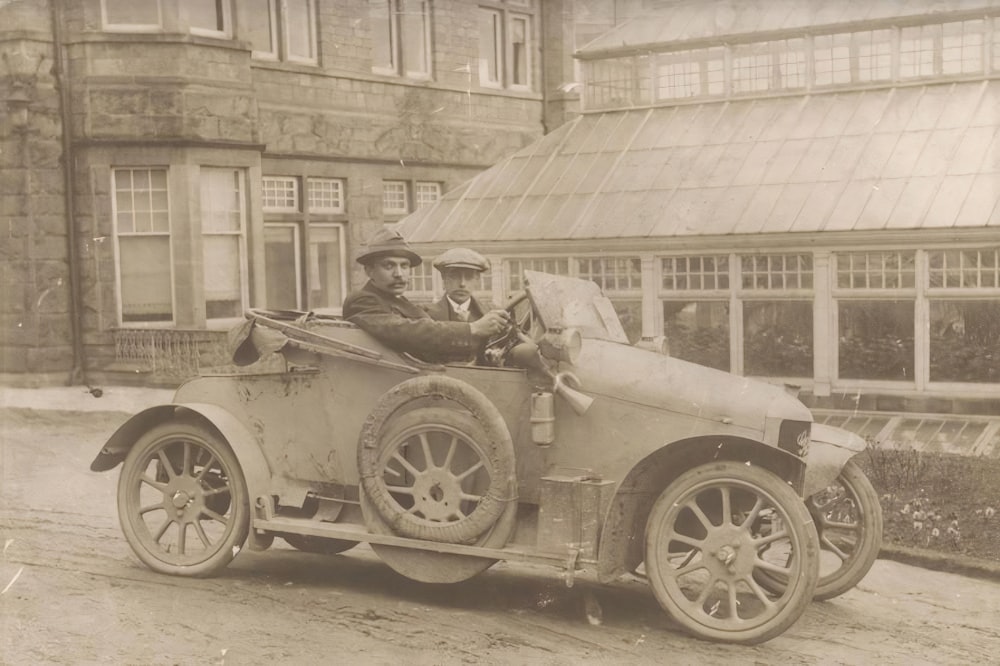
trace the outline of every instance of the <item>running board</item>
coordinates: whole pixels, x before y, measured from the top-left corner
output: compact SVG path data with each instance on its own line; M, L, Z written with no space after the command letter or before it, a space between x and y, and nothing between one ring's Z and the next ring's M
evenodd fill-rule
M412 549L511 561L553 565L573 571L583 564L595 564L579 559L579 549L569 547L564 553L544 552L513 547L491 548L471 545L437 542L397 536L371 533L364 526L345 523L322 523L309 519L284 518L254 519L253 529L272 532L301 534L312 536L403 547Z

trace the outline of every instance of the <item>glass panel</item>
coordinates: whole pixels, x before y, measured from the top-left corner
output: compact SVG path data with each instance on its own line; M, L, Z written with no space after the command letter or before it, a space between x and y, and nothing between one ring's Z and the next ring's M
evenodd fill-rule
M879 301L839 301L839 378L913 381L914 345L914 301L896 300Z
M343 301L344 275L341 248L341 227L315 227L310 228L310 240L308 262L309 308L327 308L340 307Z
M642 305L641 300L620 300L612 299L611 301L617 314L628 339L629 344L633 344L640 340L642 333Z
M770 41L733 48L732 87L734 93L742 93L768 90L773 86L772 47Z
M242 196L239 171L234 169L217 169L203 168L201 175L201 211L203 232L237 232L242 230Z
M901 78L910 78L934 75L934 49L935 35L940 35L942 25L938 24L902 28L899 48L900 52L900 64L899 73Z
M211 319L239 317L243 314L240 273L239 237L228 236L207 236L203 237L204 259L204 284L206 307L206 318Z
M532 258L530 259L516 259L508 260L507 265L509 292L515 292L523 289L523 271L529 270L564 276L569 275L569 258Z
M500 64L502 57L500 52L501 38L501 18L499 12L491 10L480 9L480 43L479 47L480 63L480 83L496 84L500 83Z
M433 291L433 269L431 261L423 261L420 265L411 268L410 281L410 291L426 292L429 293Z
M671 356L702 365L726 371L730 371L730 343L729 306L728 302L711 301L663 301L664 334L667 339Z
M384 69L395 69L396 63L394 42L395 38L392 20L392 6L393 0L371 0L371 10L372 40L373 44L372 53L374 67Z
M262 205L265 210L298 211L299 207L298 200L298 179L290 177L264 177L262 185Z
M601 289L607 291L617 291L641 289L641 260L637 257L607 257L603 258L579 258L579 278L595 281Z
M244 37L251 43L253 51L263 54L277 56L277 49L275 27L274 0L241 0L240 9L247 8L243 15Z
M716 256L663 258L661 262L662 270L662 287L667 290L723 290L729 288L729 258L725 254Z
M440 183L430 182L417 182L415 186L416 204L418 208L422 206L431 204L440 199L441 187Z
M107 25L154 26L160 26L160 9L158 0L147 0L143 1L131 0L104 0L105 13Z
M780 79L778 88L787 89L803 88L806 84L806 62L805 45L803 39L783 40L778 43L777 64Z
M123 323L159 321L169 321L173 319L172 306L170 238L165 236L136 236L119 238L122 319Z
M224 4L227 0L180 0L181 14L187 19L189 27L204 30L221 32L225 31L224 14Z
M426 75L430 73L430 63L428 39L429 31L429 14L426 0L404 0L400 14L401 20L400 32L402 36L403 61L407 75Z
M408 212L408 207L406 187L406 183L401 181L385 181L383 184L383 211L386 213L403 213Z
M812 263L812 256L804 254L798 255L790 254L788 255L744 255L741 260L742 284L744 289L780 290L785 289L811 289L813 284Z
M930 381L973 382L1000 383L1000 299L956 301L931 300L930 305Z
M983 69L982 51L983 41L983 20L978 20L943 24L942 55L942 74L955 74L979 72Z
M853 37L858 53L858 81L863 82L885 81L891 79L892 47L892 32L888 30L877 30L854 33Z
M850 34L836 34L834 35L823 35L814 37L814 49L815 83L820 86L850 83L851 77Z
M743 303L744 349L744 375L796 377L813 377L813 303L808 301L748 301Z
M929 270L929 286L933 288L992 288L1000 286L1000 249L987 248L978 250L966 250L932 251L928 252Z
M308 186L309 208L311 212L344 212L343 188L343 181L335 179L308 178Z
M287 37L287 50L290 57L302 60L314 60L316 56L314 52L315 32L313 26L313 13L311 0L284 0L283 6L287 12L284 18Z
M837 254L837 286L841 288L854 289L880 289L913 288L915 284L915 252L859 252Z
M530 30L529 20L525 17L511 17L511 37L510 41L511 57L511 83L515 85L526 86L530 84L529 78L530 72L529 68L530 58L529 46Z
M266 307L280 309L302 309L298 296L298 285L296 228L289 226L265 226L264 233L265 244L266 296Z

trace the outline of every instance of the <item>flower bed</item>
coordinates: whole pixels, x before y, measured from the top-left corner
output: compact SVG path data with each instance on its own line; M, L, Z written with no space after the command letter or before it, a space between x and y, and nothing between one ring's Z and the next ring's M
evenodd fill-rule
M857 459L880 496L884 515L884 544L924 549L946 554L961 555L1000 563L1000 460L996 459L904 450L886 449L873 445Z

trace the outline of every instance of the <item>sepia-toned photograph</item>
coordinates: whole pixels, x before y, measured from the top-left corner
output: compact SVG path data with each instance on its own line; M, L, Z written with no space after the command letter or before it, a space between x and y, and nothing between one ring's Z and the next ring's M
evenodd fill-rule
M1000 0L0 0L0 665L467 665L758 664L928 666L995 663L1000 634Z

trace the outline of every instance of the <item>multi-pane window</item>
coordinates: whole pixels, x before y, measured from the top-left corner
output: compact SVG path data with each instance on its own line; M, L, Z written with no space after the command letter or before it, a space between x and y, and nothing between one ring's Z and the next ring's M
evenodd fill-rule
M323 311L339 308L342 302L346 285L344 232L345 194L345 180L336 178L288 176L267 176L263 178L265 243L266 303L269 308Z
M526 270L548 273L558 275L570 275L569 259L565 257L556 257L554 258L535 258L511 259L506 261L506 270L508 278L508 293L513 293L524 288L523 273Z
M299 196L298 191L298 179L293 177L264 177L262 184L262 206L265 211L298 211Z
M626 108L658 101L666 103L698 97L742 96L836 86L859 86L884 85L896 80L933 77L962 77L987 71L1000 71L1000 16L959 21L879 28L694 49L625 56L619 54L583 60L584 102L587 109ZM499 29L503 22L497 16L483 24Z
M497 1L489 7L479 7L479 72L480 84L484 86L526 90L532 88L535 37L533 33L533 15L508 10L508 6L527 7L530 3Z
M317 60L317 36L314 0L241 0L240 6L243 24L253 48L253 56L261 59L278 60L315 64Z
M857 51L857 74L856 79L860 82L866 82L889 81L892 75L892 31L885 29L857 32L852 35Z
M409 287L411 291L421 293L429 298L434 290L434 269L431 261L425 260L420 264L411 268L410 279L410 283Z
M230 0L179 0L180 17L191 33L215 37L230 37L232 33L232 20Z
M335 213L341 213L345 212L344 195L344 183L343 179L319 178L308 178L308 202L309 208L312 212Z
M805 39L791 39L772 42L763 42L733 47L732 84L732 92L736 94L765 91L774 89L783 90L804 88L806 84Z
M431 3L427 0L370 0L373 49L373 72L425 79L431 77L431 42L432 26Z
M983 70L984 21L980 20L967 21L943 24L942 47L941 45L942 73L946 75L979 72Z
M578 258L578 276L582 279L592 280L604 291L619 292L640 290L642 286L641 262L639 257L601 257L597 258Z
M383 213L387 215L401 215L409 212L409 201L407 183L406 181L383 181Z
M992 383L1000 383L1000 312L1000 248L928 251L929 347L929 381Z
M243 316L247 301L245 226L246 228L245 175L241 169L212 168L201 168L201 225L203 252L203 284L205 301L205 315L208 320Z
M729 301L730 265L729 255L661 257L661 271L663 330L669 343L671 355L684 360L727 371L731 370Z
M915 281L915 253L911 251L904 252L896 251L887 252L860 252L839 254L837 258L837 286L841 288L856 289L876 289L913 288Z
M716 255L714 256L666 257L661 260L662 288L666 290L673 291L729 289L729 255Z
M112 176L114 193L113 204L118 260L118 275L122 324L130 324L144 322L171 322L173 318L173 294L171 270L170 223L167 182L167 170L163 168L120 168L113 170Z
M915 251L871 251L844 253L836 255L836 291L838 334L838 376L842 379L856 379L914 381Z
M749 294L742 303L743 319L744 375L807 377L813 375L813 299L800 300L803 291L813 289L813 263L811 254L773 254L769 255L743 255L740 259L742 288Z
M441 184L436 182L419 181L414 184L415 193L416 207L419 208L423 206L432 204L439 200L441 196Z
M774 254L772 255L745 255L741 257L742 288L749 290L811 289L813 284L812 254Z
M105 29L124 31L150 31L162 29L162 12L159 0L147 0L143 2L136 2L136 0L102 0L101 6L102 16L102 23Z

